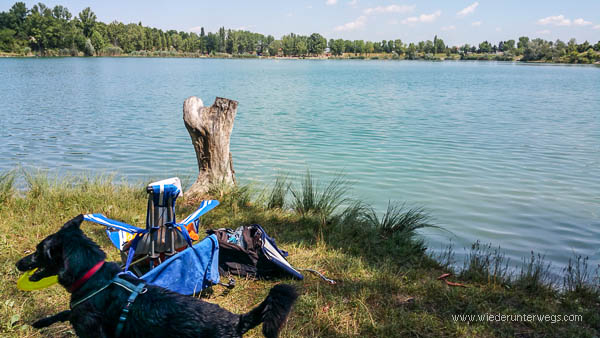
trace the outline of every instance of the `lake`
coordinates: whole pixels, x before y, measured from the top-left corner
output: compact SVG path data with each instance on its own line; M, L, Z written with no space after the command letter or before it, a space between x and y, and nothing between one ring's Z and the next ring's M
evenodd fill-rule
M235 171L240 182L272 183L277 174L303 175L307 169L324 182L340 171L353 182L353 195L384 211L389 200L425 207L439 226L450 231L429 230L425 235L432 251L440 250L451 239L459 254L475 240L500 245L514 264L534 250L553 262L557 270L575 253L590 257L592 265L600 264L600 67L482 62L441 62L322 60L244 60L210 59L90 58L0 59L0 171L17 167L49 169L53 173L112 172L132 182L174 176L195 176L197 170L195 154L182 120L182 102L193 94L211 106L216 95L240 101L231 142Z

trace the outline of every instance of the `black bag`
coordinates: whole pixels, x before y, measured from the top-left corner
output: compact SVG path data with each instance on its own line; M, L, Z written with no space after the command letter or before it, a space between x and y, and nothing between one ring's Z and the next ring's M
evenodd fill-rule
M209 235L214 234L217 236L219 247L219 268L225 272L241 276L247 276L261 278L268 278L290 276L299 279L303 279L303 275L301 274L289 264L285 258L288 253L277 248L273 239L269 237L260 225L254 224L239 227L235 230L225 228L206 231Z

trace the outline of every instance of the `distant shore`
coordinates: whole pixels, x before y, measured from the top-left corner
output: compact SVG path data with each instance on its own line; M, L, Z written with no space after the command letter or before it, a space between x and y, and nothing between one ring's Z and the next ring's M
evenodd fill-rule
M136 51L137 52L110 55L84 56L82 52L75 55L62 55L57 52L51 52L46 55L40 55L31 53L27 54L23 54L0 52L0 57L26 58L47 57L103 57L126 58L194 58L219 59L263 59L286 60L389 60L399 61L406 60L441 61L501 61L531 63L575 64L589 64L600 65L600 61L592 62L580 62L580 60L546 60L526 61L522 60L522 56L505 55L501 53L480 53L454 54L448 55L443 53L433 54L420 54L410 59L404 55L400 55L389 53L367 53L363 54L345 53L340 56L327 55L309 56L265 56L253 54L235 54L221 53L209 54L182 52L152 51L148 52L144 51Z

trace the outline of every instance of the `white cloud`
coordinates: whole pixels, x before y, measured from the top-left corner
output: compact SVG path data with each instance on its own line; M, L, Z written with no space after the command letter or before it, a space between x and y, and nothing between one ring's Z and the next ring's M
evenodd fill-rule
M600 29L600 24L598 25L593 26L593 29Z
M414 5L391 5L387 6L379 6L372 8L368 8L364 10L364 13L368 15L370 14L385 13L408 13L414 11L414 10L416 6Z
M198 33L201 32L202 28L202 26L195 26L188 29L188 30L192 32Z
M482 25L482 21L475 21L477 22L473 22L471 25L475 27L478 27Z
M311 5L306 6L307 9L311 9L314 7Z
M457 28L453 25L451 25L447 26L441 27L441 30L444 31L449 31L454 30Z
M537 31L536 34L543 35L547 35L551 33L551 31L546 29L546 30Z
M326 5L335 5L337 2L337 0L327 0L326 3Z
M496 29L496 32L501 32L502 30L502 28L500 27L496 27L495 31Z
M592 22L584 20L583 18L579 18L572 20L568 18L561 14L556 16L551 16L537 20L537 24L542 25L566 26L572 26L570 25L579 26L585 26L592 25Z
M546 25L565 26L570 26L571 24L571 20L567 18L566 19L564 15L560 15L556 16L551 16L544 18L538 20L537 23L541 25Z
M466 16L474 12L477 7L478 7L479 3L477 1L472 4L461 10L462 11L457 12L457 16L462 17Z
M428 15L424 14L420 15L419 18L421 22L432 22L436 20L437 18L437 17L441 16L441 11L438 10L438 11Z
M409 17L403 20L402 19L402 24L408 24L423 23L427 23L434 22L437 18L441 16L441 11L439 10L431 14L421 14L420 16L416 17Z
M367 16L360 16L355 20L351 22L349 22L343 25L338 26L333 29L336 31L350 31L358 29L364 27L365 24L367 20Z
M358 3L358 0L351 0L348 4L353 7L356 7Z
M593 23L588 21L587 21L582 18L578 18L578 19L573 20L573 24L577 26L583 26L590 25Z

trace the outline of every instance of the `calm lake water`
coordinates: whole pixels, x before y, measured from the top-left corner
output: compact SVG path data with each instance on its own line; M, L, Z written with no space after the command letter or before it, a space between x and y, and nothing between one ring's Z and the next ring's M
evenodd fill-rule
M476 240L501 246L514 263L535 249L560 267L575 253L589 256L593 265L600 263L600 67L500 63L347 61L92 58L0 59L0 171L19 166L49 169L53 172L116 172L130 181L197 174L195 154L182 120L182 102L194 94L210 106L217 95L240 101L232 138L232 151L237 177L243 182L272 183L277 173L303 174L308 167L316 177L325 180L341 170L354 184L353 194L383 211L389 200L406 201L409 205L426 207L438 225L453 232L427 231L427 240L432 250L438 250L451 239L459 252Z

